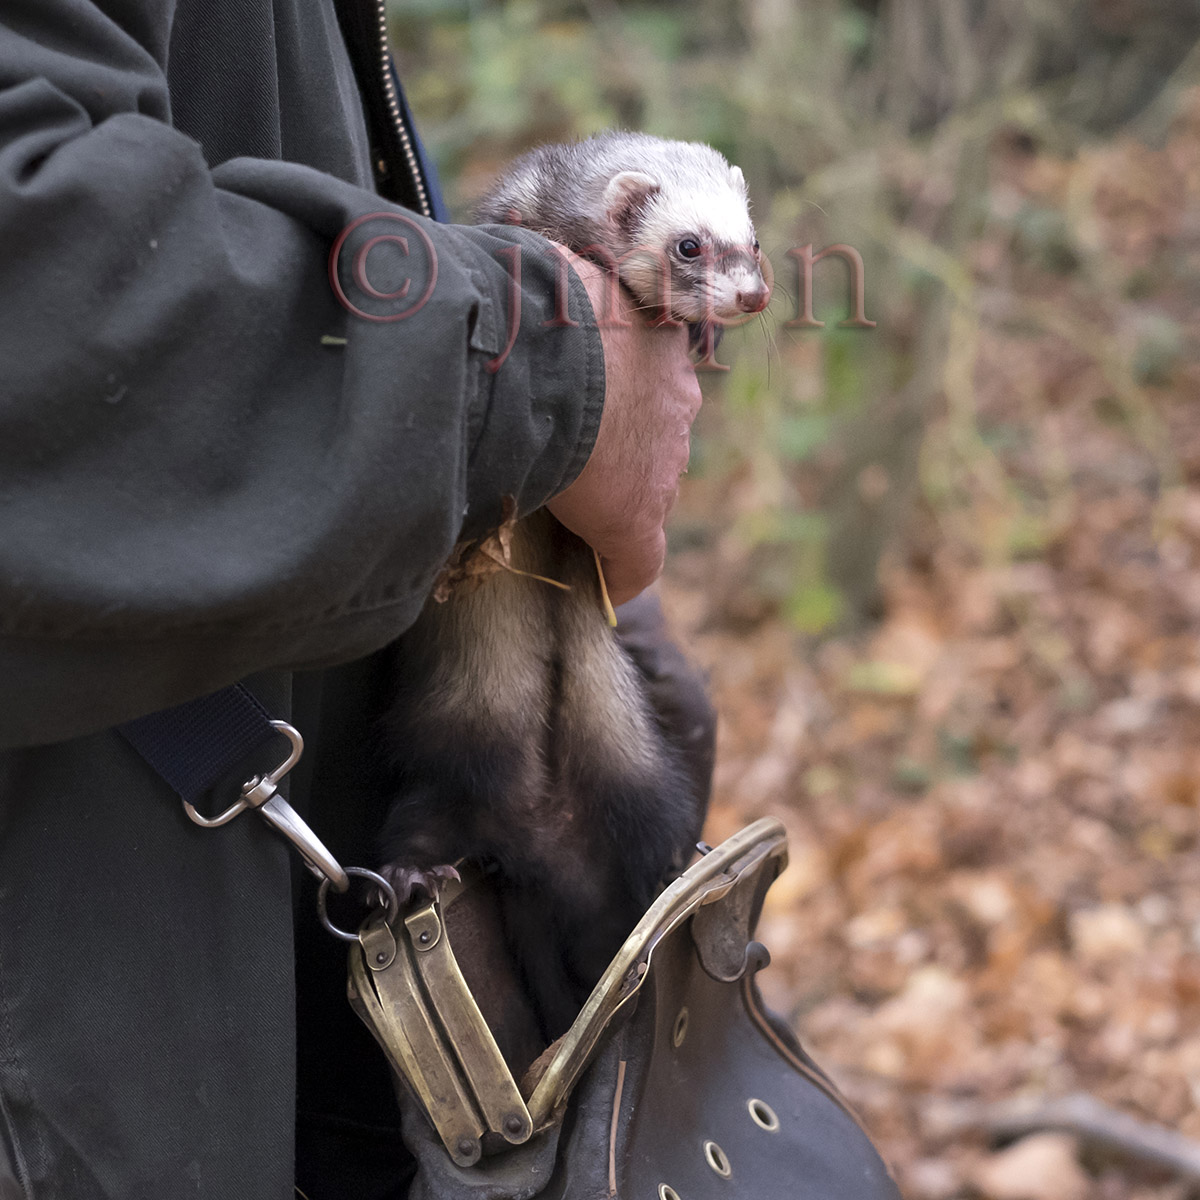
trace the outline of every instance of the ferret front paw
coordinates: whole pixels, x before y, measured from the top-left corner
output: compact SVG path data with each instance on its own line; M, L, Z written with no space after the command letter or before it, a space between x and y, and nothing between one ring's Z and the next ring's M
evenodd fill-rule
M392 887L401 909L405 908L416 895L422 894L429 899L437 899L445 883L461 880L459 873L453 865L441 865L428 868L421 868L399 864L391 864L380 869L380 873Z

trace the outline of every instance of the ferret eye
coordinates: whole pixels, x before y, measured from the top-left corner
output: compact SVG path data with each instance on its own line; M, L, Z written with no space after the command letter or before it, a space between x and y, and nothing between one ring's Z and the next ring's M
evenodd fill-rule
M691 238L687 238L680 241L677 248L680 255L685 258L697 258L702 252L702 248L699 242Z
M760 244L758 240L753 241L753 251L757 254L760 250Z

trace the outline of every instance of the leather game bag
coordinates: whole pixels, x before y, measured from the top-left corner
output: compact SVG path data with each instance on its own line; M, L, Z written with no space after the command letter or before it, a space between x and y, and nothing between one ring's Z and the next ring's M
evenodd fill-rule
M613 960L568 1032L540 1055L531 1016L505 953L486 879L472 879L390 921L378 912L364 924L350 952L350 1001L385 1051L399 1084L405 1142L419 1164L408 1200L900 1200L896 1184L850 1108L782 1022L764 1008L753 976L770 958L753 936L766 891L786 864L786 839L780 822L764 818L707 853L659 896Z

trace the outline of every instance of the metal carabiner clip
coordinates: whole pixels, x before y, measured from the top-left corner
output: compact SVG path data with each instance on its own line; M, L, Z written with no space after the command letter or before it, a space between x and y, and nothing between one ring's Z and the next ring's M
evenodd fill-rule
M240 799L213 819L205 817L190 802L184 801L183 806L190 820L205 828L215 828L226 824L248 808L256 808L262 817L293 844L313 874L329 883L340 894L350 887L347 873L306 823L278 792L278 784L300 758L303 750L303 739L297 730L285 721L271 720L270 725L289 739L291 747L288 757L265 776L254 776L243 784Z

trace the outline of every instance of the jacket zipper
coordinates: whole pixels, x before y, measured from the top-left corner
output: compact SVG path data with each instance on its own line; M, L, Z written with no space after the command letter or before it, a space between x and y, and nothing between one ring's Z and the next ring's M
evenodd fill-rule
M384 96L392 127L398 140L414 184L420 213L427 218L432 218L432 210L414 144L413 136L406 123L399 101L393 75L392 60L388 36L386 0L375 0L378 35L379 65Z

